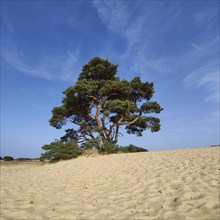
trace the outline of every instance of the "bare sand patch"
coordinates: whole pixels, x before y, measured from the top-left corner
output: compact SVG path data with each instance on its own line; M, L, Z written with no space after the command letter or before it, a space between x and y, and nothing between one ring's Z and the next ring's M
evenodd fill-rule
M206 148L200 148L165 151L137 153L82 157L67 161L62 161L56 164L48 164L41 166L31 163L14 165L1 164L1 219L57 219L61 220L66 219L184 219L200 219L209 220L219 219L220 215L220 202L219 204L220 187L219 172L220 173L219 157L220 147L208 147Z

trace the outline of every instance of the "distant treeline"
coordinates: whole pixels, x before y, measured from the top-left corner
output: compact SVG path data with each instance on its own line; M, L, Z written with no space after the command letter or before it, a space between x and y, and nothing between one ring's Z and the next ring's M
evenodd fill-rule
M0 160L9 161L14 161L12 160L21 161L26 161L39 160L39 158L17 158L15 159L11 156L7 156L1 157L0 155Z

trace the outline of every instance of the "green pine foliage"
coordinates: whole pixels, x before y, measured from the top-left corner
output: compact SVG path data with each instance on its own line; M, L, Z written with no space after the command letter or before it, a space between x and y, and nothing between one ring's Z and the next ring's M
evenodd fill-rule
M41 155L40 159L41 161L48 160L52 162L55 162L61 160L65 160L75 158L82 154L82 150L78 147L77 143L73 140L67 142L66 143L58 141L53 142L50 144L45 145L41 148L46 151L46 152Z
M134 145L130 144L129 146L120 147L119 150L125 153L129 153L140 152L148 152L148 150L141 147L138 147Z
M86 144L82 145L83 149L98 149L99 151L101 143L100 140L100 138L98 137L91 139L84 143Z
M119 149L118 145L114 144L110 142L104 142L99 149L99 153L104 154L113 154L118 152L119 150Z
M121 134L120 131L123 126L128 134L133 134L137 136L142 136L144 131L149 130L152 132L158 132L160 129L160 119L155 116L163 110L156 101L151 101L154 93L154 83L141 81L140 77L135 77L130 81L116 77L118 65L110 63L107 59L102 59L98 57L93 57L88 63L84 65L76 83L68 88L63 93L64 95L61 106L54 107L52 111L52 116L49 121L51 126L60 129L68 123L72 123L75 127L66 130L66 134L60 139L63 144L71 140L73 140L82 147L88 149L97 149L101 152L116 152L116 145ZM55 148L59 146L63 148L62 143L50 143ZM46 144L43 149L47 149Z

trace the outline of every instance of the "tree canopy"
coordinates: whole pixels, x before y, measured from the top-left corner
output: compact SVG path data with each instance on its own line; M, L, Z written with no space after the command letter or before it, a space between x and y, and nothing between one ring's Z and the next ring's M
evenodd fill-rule
M93 146L93 144L98 148L97 139L103 143L108 142L116 144L120 135L120 128L124 126L128 134L134 134L141 137L143 132L149 128L152 132L156 132L160 130L160 121L158 117L149 116L150 113L159 113L163 110L156 101L150 101L154 93L154 87L153 83L146 82L142 82L140 77L136 77L129 81L116 76L118 66L111 63L106 59L102 59L98 57L93 57L88 63L84 65L76 83L65 90L61 106L52 108L52 116L49 122L53 126L58 129L60 129L68 123L74 123L74 127L66 130L66 135L61 137L61 141L66 142L70 140L74 140L84 146Z

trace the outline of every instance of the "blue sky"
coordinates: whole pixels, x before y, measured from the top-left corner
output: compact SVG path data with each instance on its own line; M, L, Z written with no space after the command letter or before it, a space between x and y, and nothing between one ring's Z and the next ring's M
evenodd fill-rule
M154 82L156 91L153 99L160 103L164 110L159 116L161 120L161 132L152 133L147 130L141 138L125 134L119 141L119 145L134 144L144 147L150 150L157 150L214 145L220 143L219 136L219 1L58 1L21 1L1 1L1 156L10 155L16 157L38 157L43 152L40 147L55 140L64 134L64 129L58 130L50 126L48 121L53 107L61 105L64 90L75 83L83 65L95 56L108 58L111 63L119 64L118 76L129 80L138 75L145 81Z

